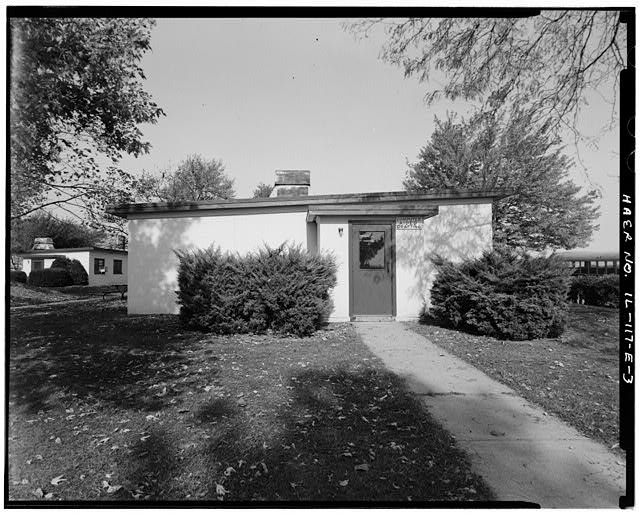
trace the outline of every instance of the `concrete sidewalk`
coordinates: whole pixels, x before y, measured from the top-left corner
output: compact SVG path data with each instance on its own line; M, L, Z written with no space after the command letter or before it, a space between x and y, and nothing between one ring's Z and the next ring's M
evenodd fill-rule
M410 389L422 398L429 411L456 439L460 447L468 453L474 469L496 493L498 500L535 502L545 508L618 507L619 497L625 493L625 467L622 459L610 453L606 447L581 435L574 429L518 396L516 392L441 349L425 338L397 322L375 323L354 323L362 339L390 370L405 378Z

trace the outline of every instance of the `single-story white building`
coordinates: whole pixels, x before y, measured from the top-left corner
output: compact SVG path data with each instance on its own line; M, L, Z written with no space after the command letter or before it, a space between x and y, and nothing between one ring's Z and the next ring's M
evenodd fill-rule
M338 260L337 285L333 291L334 310L329 321L345 321L380 317L404 320L417 318L428 300L436 269L430 259L435 255L454 260L469 256L478 256L492 245L492 202L507 195L505 191L442 191L419 194L396 192L308 196L309 171L279 170L271 198L243 199L178 203L154 203L109 205L107 212L128 219L130 272L128 291L128 313L133 314L177 313L177 250L216 246L241 253L256 250L263 242L273 247L285 242L302 244L311 252L332 252Z
M95 247L82 247L84 248L39 249L17 254L23 258L22 270L28 275L33 270L50 268L55 259L61 257L78 260L84 267L88 275L88 286L123 285L128 284L128 251Z

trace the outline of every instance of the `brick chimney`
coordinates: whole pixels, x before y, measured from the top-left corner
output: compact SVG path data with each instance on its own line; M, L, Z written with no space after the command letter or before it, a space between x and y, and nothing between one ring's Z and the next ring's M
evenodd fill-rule
M55 248L53 242L52 238L35 238L34 243L31 250L51 250Z
M273 197L292 197L307 196L309 191L310 183L310 170L275 170L276 177L273 191L270 196Z

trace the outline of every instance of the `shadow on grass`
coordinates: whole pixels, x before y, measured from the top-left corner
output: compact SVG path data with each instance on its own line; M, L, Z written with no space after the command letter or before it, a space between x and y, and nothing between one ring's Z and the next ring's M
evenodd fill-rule
M232 407L230 402L225 399L213 399L208 401L200 406L195 415L196 419L201 423L207 423L216 422L224 417L228 418L234 416L234 410Z
M54 316L44 308L12 315L10 329L11 340L10 395L30 412L45 410L64 403L64 397L70 395L85 401L106 403L117 408L132 408L148 411L159 410L191 385L182 367L188 343L184 338L174 338L182 331L175 316L128 317L125 308L111 303L106 304L94 303L71 308L57 307Z
M131 475L134 480L132 484L132 489L138 497L142 499L146 496L160 499L169 495L172 487L173 474L177 465L176 455L171 436L163 430L157 429L149 432L144 441L139 441L132 450L136 466ZM123 500L131 498L126 491L122 491L118 497Z
M200 500L216 500L218 484L227 492L220 497L229 501L380 501L486 500L492 498L492 493L480 478L471 473L465 456L455 448L453 439L425 411L419 402L405 391L401 381L394 375L373 369L354 371L340 369L333 372L310 370L289 379L293 401L289 406L276 408L265 418L224 401L206 403L196 413L195 420L201 427L211 427L208 442L203 451L193 450L195 460L202 460L199 473L193 465L189 470L198 476L201 490ZM187 471L179 466L169 472L169 476L185 475ZM215 426L208 426L213 421L223 422ZM261 404L257 409L264 410L269 407ZM181 496L178 489L172 495Z
M173 403L169 417L138 425L131 452L118 454L118 483L124 487L111 498L150 500L190 499L213 501L219 498L231 501L354 501L463 500L492 498L488 488L470 471L464 455L455 448L453 440L428 414L397 377L370 365L352 363L348 354L338 360L323 351L315 368L269 370L273 377L282 371L282 382L269 380L249 395L241 373L227 377L214 352L200 347L206 363L191 359L194 346L204 335L183 331L176 316L127 316L124 307L85 304L53 310L43 308L11 315L10 397L29 413L86 403L108 415L110 409L138 412L159 411ZM192 369L201 366L212 373L204 376L213 390L203 390L202 379ZM244 389L247 401L240 400L241 391L228 391L230 386Z

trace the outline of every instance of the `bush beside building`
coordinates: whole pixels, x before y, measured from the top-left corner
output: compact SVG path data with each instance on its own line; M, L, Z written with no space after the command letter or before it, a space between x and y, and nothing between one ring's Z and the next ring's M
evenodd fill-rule
M265 246L256 252L241 256L235 253L223 253L219 248L182 252L177 252L179 260L178 277L178 303L180 307L180 318L186 325L219 334L238 333L263 333L269 331L300 336L310 335L326 321L332 309L330 290L336 285L336 265L333 256L311 254L297 246L282 245L276 248Z
M571 269L556 257L533 257L506 249L488 252L478 259L469 259L459 263L441 262L431 292L431 307L426 314L444 325L477 334L512 340L522 340L560 336L566 324L568 307L567 300Z

